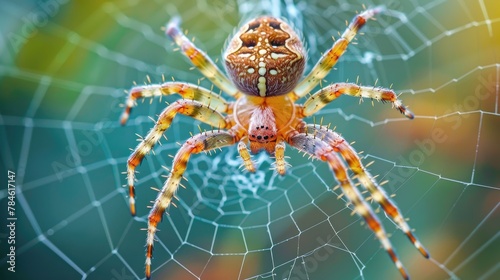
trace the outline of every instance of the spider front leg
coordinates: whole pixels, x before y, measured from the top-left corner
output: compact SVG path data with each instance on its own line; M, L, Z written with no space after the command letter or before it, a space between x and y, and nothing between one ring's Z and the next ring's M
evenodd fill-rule
M274 153L275 159L274 168L278 174L285 176L286 168L289 164L286 162L285 157L284 151L285 153L285 144L282 140L276 144ZM245 138L238 143L238 152L243 161L242 166L247 170L252 173L256 171L254 163L251 159L250 153L245 143L249 139Z
M336 83L323 88L315 93L304 102L303 112L304 116L310 116L318 111L341 95L345 94L356 97L365 98L370 98L376 100L380 100L383 102L391 102L396 109L410 119L414 119L414 114L402 104L393 90L384 88L378 88L358 85L350 83Z
M191 100L179 100L165 108L163 112L159 116L153 128L149 131L147 135L137 146L128 159L127 164L127 178L129 189L129 201L131 214L135 216L135 192L134 188L135 176L135 169L142 161L145 155L149 153L153 147L160 139L163 134L169 127L173 119L177 113L192 117L217 128L226 128L227 124L223 115L211 108L199 102Z
M214 62L210 59L206 53L196 47L182 32L179 27L180 19L176 16L167 24L166 33L181 49L185 56L190 59L191 63L206 77L215 85L228 94L236 98L241 95L238 91L228 79L218 68Z
M195 100L205 105L213 108L219 112L228 112L229 105L227 101L215 93L204 88L193 84L180 82L166 82L162 84L145 85L133 87L129 92L128 97L125 103L125 109L121 116L120 121L123 126L126 123L129 117L131 110L136 104L138 99L165 95L178 94L184 98L184 99Z
M332 47L326 52L322 56L318 62L311 71L297 86L294 91L295 98L298 99L304 96L312 90L330 71L347 49L348 45L357 33L364 25L368 19L372 18L383 10L383 7L378 7L364 11L360 14L356 15L342 35L340 39L336 41Z
M401 212L396 205L392 202L390 198L385 192L377 183L363 165L355 150L336 132L329 130L324 127L319 127L315 125L306 125L301 133L312 134L321 139L332 147L334 151L340 153L361 184L370 192L371 198L377 202L388 216L395 222L424 257L429 258L429 253L423 246L412 232Z
M281 141L280 141L276 144L275 151L275 169L277 173L283 176L286 172L286 167L290 165L285 161L285 142Z
M288 138L288 143L297 149L328 163L344 194L352 204L356 213L363 217L368 226L372 230L383 246L400 272L404 279L410 279L388 238L384 228L372 209L365 201L358 189L354 187L349 177L345 166L336 154L334 148L316 135L303 133L298 133Z
M245 167L246 170L253 173L256 171L254 164L254 162L252 161L250 153L245 143L246 142L242 140L238 143L237 150L238 148L238 152L243 161L243 165L241 166Z
M145 273L147 279L151 278L151 262L153 251L153 245L158 223L161 221L166 208L170 205L172 198L175 194L182 178L191 154L196 154L201 152L232 145L237 142L237 135L231 131L217 131L215 132L205 132L194 136L186 141L174 157L170 175L159 193L156 199L148 217L148 221L146 250Z

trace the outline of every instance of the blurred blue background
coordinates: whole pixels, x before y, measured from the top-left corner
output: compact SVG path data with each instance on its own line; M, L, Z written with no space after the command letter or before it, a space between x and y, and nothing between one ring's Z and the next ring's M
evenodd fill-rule
M133 82L144 83L148 74L154 82L161 82L162 76L195 83L201 77L163 34L161 27L174 15L181 15L183 28L214 60L220 57L225 41L243 19L276 6L279 1L132 1L85 1L49 0L2 2L0 49L0 168L3 175L0 193L0 248L0 274L2 279L143 279L145 232L149 201L156 197L150 187L161 187L166 173L160 166L170 166L178 145L198 130L199 122L180 116L167 133L168 139L138 168L137 199L138 217L130 217L124 187L127 156L136 144L136 134L144 135L153 125L148 116L155 117L174 96L138 105L126 126L119 126L120 105ZM315 120L322 118L363 152L365 163L376 161L369 168L379 181L390 180L384 187L391 194L433 258L426 261L384 215L379 214L403 262L413 279L497 279L500 275L500 188L500 116L498 111L500 78L500 4L496 1L400 1L283 1L279 10L301 31L309 49L309 69L333 41L364 3L368 7L384 4L388 10L369 23L323 84L348 80L365 85L392 86L417 117L411 122L385 104L343 97L320 112ZM287 148L292 167L283 179L269 170L272 160L263 155L256 156L260 172L253 175L240 171L237 153L234 148L208 155L193 156L187 172L186 189L180 189L178 207L171 209L161 225L153 263L154 279L400 279L399 273L372 234L338 197L328 189L336 185L327 167ZM16 273L7 271L7 196L7 169L16 173ZM206 79L200 85L211 88Z

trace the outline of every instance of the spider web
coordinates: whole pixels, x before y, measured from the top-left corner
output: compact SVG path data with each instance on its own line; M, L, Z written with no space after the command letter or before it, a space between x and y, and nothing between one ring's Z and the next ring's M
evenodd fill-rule
M57 279L143 279L145 232L149 203L157 194L149 188L162 186L166 172L161 166L170 166L178 145L204 125L185 117L177 117L164 140L138 169L136 219L129 216L124 174L129 148L136 146L135 134L144 135L153 125L149 117L159 113L173 97L138 105L125 128L118 125L124 94L134 80L142 84L148 74L154 82L161 82L161 75L195 83L202 76L173 48L160 29L170 17L180 14L191 38L214 59L219 57L225 41L242 19L265 12L285 17L302 32L309 49L309 69L357 11L383 3L388 10L369 23L326 80L330 82L347 80L369 85L392 86L417 115L411 122L386 105L344 97L323 109L311 121L330 123L363 154L363 163L374 162L369 168L379 181L389 180L385 187L405 215L432 257L429 261L421 257L395 225L379 213L397 251L411 276L421 279L496 279L500 276L499 239L500 130L499 99L500 73L500 8L496 1L341 1L185 1L116 1L107 3L46 0L2 3L1 65L0 146L2 175L10 170L16 173L16 273L8 271L8 230L1 226L1 279L32 279L44 275ZM323 162L313 161L288 148L291 166L284 178L269 170L272 160L262 153L254 157L259 169L254 175L242 171L235 147L214 153L193 156L188 166L186 188L178 192L177 208L171 208L159 227L153 263L154 279L400 279L399 273L373 235L332 188L336 183ZM0 193L2 223L7 224L7 175L3 175ZM200 85L211 88L205 79Z

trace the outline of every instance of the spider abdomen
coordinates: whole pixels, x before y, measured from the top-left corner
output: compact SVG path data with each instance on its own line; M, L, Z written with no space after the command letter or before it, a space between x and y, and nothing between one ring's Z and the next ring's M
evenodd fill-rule
M257 18L244 25L237 33L230 42L224 55L225 65L227 71L232 81L240 91L246 94L264 97L282 95L292 91L297 84L302 75L305 64L305 52L301 41L299 37L288 24L281 20L273 17L265 17Z

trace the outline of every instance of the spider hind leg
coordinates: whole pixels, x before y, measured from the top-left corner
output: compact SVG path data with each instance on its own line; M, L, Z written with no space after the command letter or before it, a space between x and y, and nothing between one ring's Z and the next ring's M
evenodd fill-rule
M179 26L181 18L175 17L167 24L165 31L168 36L178 45L183 53L200 72L219 88L228 94L236 98L240 95L236 88L218 68L214 62L210 59L206 53L196 47L182 32Z
M305 76L301 82L297 86L294 91L295 98L297 99L302 97L309 93L330 71L345 52L349 44L353 39L359 30L363 27L367 20L382 12L384 8L380 6L372 9L369 9L355 16L342 35L340 39L337 40L329 50L324 53L320 59L307 76Z

